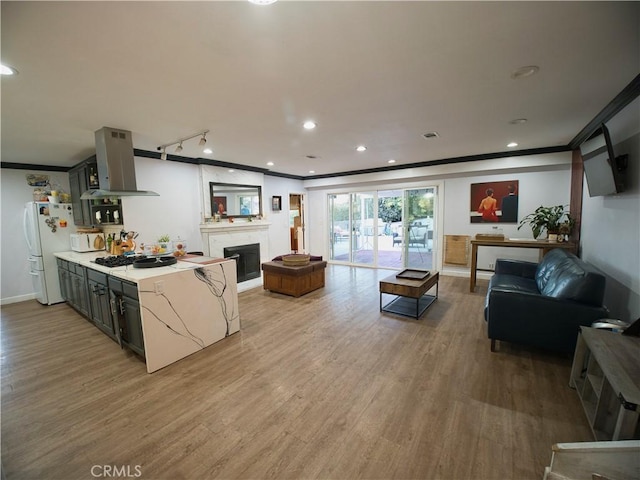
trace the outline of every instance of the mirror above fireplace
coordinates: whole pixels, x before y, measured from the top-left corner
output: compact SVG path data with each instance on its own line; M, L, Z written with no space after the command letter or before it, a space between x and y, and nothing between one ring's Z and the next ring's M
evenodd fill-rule
M221 218L226 218L230 217L241 218L254 217L262 214L262 201L261 186L210 182L210 192L211 212L212 216L219 214Z

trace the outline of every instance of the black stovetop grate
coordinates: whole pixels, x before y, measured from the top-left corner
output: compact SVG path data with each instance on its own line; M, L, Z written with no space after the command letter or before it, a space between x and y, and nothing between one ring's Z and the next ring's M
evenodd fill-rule
M117 256L113 255L115 256L99 257L94 260L96 264L107 267L115 267L132 265L136 259L144 258L139 256Z

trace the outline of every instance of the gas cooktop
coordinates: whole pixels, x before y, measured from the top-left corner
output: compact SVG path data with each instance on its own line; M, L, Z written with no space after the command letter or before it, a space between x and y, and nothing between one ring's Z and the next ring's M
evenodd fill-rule
M107 267L116 267L132 265L137 259L146 258L141 256L117 256L113 255L115 256L99 257L94 260L96 264Z

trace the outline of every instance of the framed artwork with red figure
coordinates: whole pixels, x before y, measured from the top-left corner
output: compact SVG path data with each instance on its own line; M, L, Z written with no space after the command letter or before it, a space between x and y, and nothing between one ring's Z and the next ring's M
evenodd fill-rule
M471 184L470 199L470 219L471 223L518 223L518 212L519 180L510 180L508 181L501 181Z
M227 196L213 196L212 213L213 215L217 214L222 215L227 215Z

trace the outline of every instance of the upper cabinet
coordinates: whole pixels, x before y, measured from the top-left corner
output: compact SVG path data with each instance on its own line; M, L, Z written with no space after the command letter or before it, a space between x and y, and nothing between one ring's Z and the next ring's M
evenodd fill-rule
M89 200L81 200L80 197L84 192L90 189L96 189L100 188L98 176L97 163L94 157L75 166L69 170L69 175L70 191L72 199L74 222L76 226L98 226L106 224L110 224L114 225L123 223L122 206L119 198L113 198Z
M70 191L72 199L74 221L75 225L84 226L89 226L92 224L90 204L90 200L81 200L80 197L85 191L89 189L89 171L97 172L97 163L93 160L88 160L72 168L69 172ZM97 187L97 177L94 172L94 178Z

